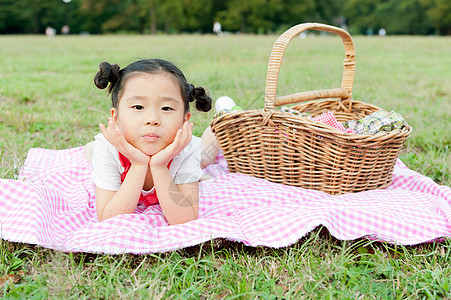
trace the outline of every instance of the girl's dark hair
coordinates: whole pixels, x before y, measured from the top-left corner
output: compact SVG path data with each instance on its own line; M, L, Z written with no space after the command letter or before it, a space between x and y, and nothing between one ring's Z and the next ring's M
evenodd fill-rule
M135 73L140 72L154 74L166 72L172 74L177 80L180 86L181 93L185 106L185 112L189 112L189 102L195 101L196 108L201 111L208 112L211 108L212 99L208 95L203 87L195 87L187 81L180 69L170 62L162 59L143 59L132 63L122 69L116 64L112 65L107 62L102 62L99 66L99 70L94 78L95 85L100 89L104 89L108 87L108 93L111 94L113 107L117 108L119 100L122 94L122 89L125 81Z

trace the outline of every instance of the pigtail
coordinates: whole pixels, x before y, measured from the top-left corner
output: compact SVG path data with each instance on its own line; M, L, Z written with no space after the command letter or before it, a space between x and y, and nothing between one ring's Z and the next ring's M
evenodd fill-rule
M195 101L195 105L196 107L199 111L208 112L211 108L212 104L212 100L208 95L203 87L195 87L191 84L189 84L189 91L188 98L189 102Z
M111 83L108 89L108 91L110 94L115 85L118 81L120 77L120 69L119 65L116 64L112 65L110 63L106 62L102 62L99 66L99 70L95 76L94 78L94 82L96 86L100 89L104 89L109 85L107 84Z

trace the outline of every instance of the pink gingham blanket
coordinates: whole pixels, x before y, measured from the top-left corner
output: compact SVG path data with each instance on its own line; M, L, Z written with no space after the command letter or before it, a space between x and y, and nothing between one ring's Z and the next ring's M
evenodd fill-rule
M334 237L343 240L351 240L363 237L407 245L411 245L451 236L451 188L438 185L431 180L409 169L399 160L395 168L393 183L386 189L334 196L321 192L277 184L245 175L228 173L224 157L218 156L218 164L209 166L205 171L214 177L200 183L200 214L198 220L175 226L167 226L159 204L148 208L138 207L135 214L120 215L99 223L96 218L94 185L90 177L91 167L83 155L83 147L63 150L31 149L17 180L0 179L0 235L5 240L39 245L44 247L65 251L111 253L146 253L163 252L191 246L217 238L223 238L254 246L281 247L291 245L317 226L324 225Z

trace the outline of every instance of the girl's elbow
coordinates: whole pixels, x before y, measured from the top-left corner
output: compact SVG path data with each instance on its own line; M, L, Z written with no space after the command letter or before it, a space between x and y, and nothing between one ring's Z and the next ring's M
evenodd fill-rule
M103 218L102 214L98 213L97 216L98 222L100 222L106 219L104 218Z
M104 212L98 212L97 215L98 222L100 222L112 217L113 216L106 216L102 213Z
M102 214L98 209L98 207L96 212L97 218L97 219L100 223L103 219L102 216Z

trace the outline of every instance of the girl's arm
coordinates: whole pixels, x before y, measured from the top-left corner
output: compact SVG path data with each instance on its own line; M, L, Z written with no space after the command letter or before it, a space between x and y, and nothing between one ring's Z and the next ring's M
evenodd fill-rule
M189 183L176 185L173 181L172 177L167 167L164 166L160 167L155 167L151 168L152 176L154 179L154 184L160 205L166 219L170 225L185 223L189 221L197 219L199 206L199 193L198 182Z
M178 131L173 143L167 146L167 147L151 157L149 164L157 195L162 209L168 223L172 225L186 222L197 219L198 215L198 205L199 201L198 182L189 183L176 185L167 167L168 163L186 147L190 142L192 137L193 125L185 122L182 128Z
M133 213L137 206L147 173L149 169L149 163L150 157L145 154L128 143L126 141L121 132L115 123L109 120L108 129L101 123L100 128L105 138L120 152L130 160L131 166L124 181L118 191L111 191L96 187L96 200L97 214L99 221L101 221L115 216L121 214Z
M133 213L135 210L138 203L146 175L148 170L148 166L137 166L132 164L124 181L118 191L111 191L96 187L95 194L96 192L96 203L98 220L100 221L122 214Z

